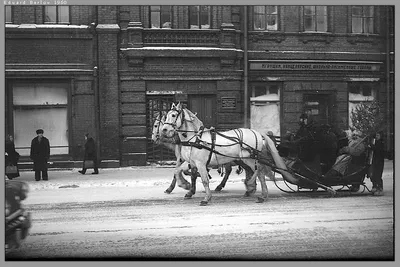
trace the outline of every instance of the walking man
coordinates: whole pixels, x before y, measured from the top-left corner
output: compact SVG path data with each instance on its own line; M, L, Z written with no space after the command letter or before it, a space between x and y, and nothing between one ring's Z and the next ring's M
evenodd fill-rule
M42 178L44 180L48 180L48 166L47 166L50 155L50 147L49 140L43 136L44 131L41 128L36 131L37 136L31 141L30 158L34 161L35 180L38 181Z
M96 145L94 139L87 133L85 136L86 143L85 144L85 152L84 156L83 167L81 171L78 172L85 175L87 168L90 168L86 165L89 161L93 161L93 166L94 172L91 174L97 174L99 173L97 164L97 160Z

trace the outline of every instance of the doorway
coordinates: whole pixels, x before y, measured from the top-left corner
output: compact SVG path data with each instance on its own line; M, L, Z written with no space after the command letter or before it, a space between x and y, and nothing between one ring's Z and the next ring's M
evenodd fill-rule
M306 110L310 109L312 113L314 121L318 123L319 125L328 124L332 124L332 111L333 103L331 103L331 99L330 94L305 94L304 97L304 109Z
M188 99L188 107L192 112L196 114L197 112L197 117L203 122L204 126L204 127L208 128L212 126L216 128L217 121L216 118L216 96L214 95L190 95Z

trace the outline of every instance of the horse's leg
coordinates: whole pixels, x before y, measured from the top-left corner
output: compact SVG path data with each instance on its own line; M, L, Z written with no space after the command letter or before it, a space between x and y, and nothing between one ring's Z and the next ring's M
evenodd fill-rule
M266 183L264 170L262 165L253 160L246 160L246 162L245 163L249 165L254 172L251 178L247 181L246 182L247 191L246 193L254 188L255 191L256 185L256 181L255 183L257 176L261 184L262 190L261 198L259 196L257 202L260 203L264 202L268 197L268 189Z
M240 162L240 166L243 168L244 168L246 176L244 184L245 184L246 190L245 194L243 195L246 197L253 196L256 191L256 179L252 179L254 172L252 168L242 162Z
M201 163L195 165L198 167L198 171L200 174L205 191L206 196L205 197L200 203L201 206L203 206L207 205L209 201L210 201L212 196L211 191L209 187L209 179L207 169L205 165L201 165Z
M198 173L197 172L197 168L195 167L194 166L191 170L191 188L187 194L186 192L185 199L191 198L196 192L196 182Z
M188 170L189 168L189 163L185 162L183 162L180 166L176 167L174 172L174 176L178 184L178 186L186 190L190 190L191 186L191 185L188 181L184 179L182 174L183 170Z
M225 164L225 174L223 179L219 185L215 188L215 191L219 192L220 190L221 192L222 188L224 188L229 177L232 171L232 164L229 163Z
M257 203L262 203L267 200L268 200L268 189L266 183L265 174L261 171L257 171L258 175L257 175L261 184L262 190L262 196L257 198Z
M170 185L164 192L165 193L170 194L173 190L174 189L176 184L176 180L175 175L174 175L173 179Z

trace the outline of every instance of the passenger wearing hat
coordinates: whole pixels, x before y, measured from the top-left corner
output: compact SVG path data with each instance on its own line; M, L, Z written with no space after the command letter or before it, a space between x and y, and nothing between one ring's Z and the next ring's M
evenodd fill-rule
M85 144L85 150L83 166L82 170L78 171L80 172L78 173L85 174L88 167L85 165L87 161L93 161L93 166L94 172L91 174L97 174L99 173L97 164L97 160L96 145L94 139L87 133L85 136L86 143Z
M50 147L49 140L43 136L44 131L41 128L36 131L37 136L32 140L31 144L30 153L30 157L33 161L34 165L33 169L35 172L35 180L38 181L42 178L44 180L48 180L48 169L47 165L50 155Z

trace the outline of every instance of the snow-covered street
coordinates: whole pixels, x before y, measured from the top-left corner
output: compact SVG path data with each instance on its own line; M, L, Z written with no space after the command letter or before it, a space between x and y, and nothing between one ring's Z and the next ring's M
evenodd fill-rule
M268 181L269 199L266 203L255 203L260 191L251 197L244 197L243 175L232 174L225 188L219 193L213 192L213 198L209 206L198 206L204 195L202 184L198 179L197 192L192 199L183 199L186 191L178 187L170 194L164 193L172 178L173 168L139 167L100 170L100 175L79 175L76 170L55 171L50 173L50 181L33 181L32 172L24 172L19 179L29 181L31 191L25 204L32 213L33 223L30 234L21 248L8 255L9 259L52 259L74 258L91 259L95 258L130 259L245 259L249 260L298 259L394 259L393 164L387 160L384 175L384 196L374 197L366 192L332 197L326 193L285 193L280 191L272 181ZM210 187L214 189L222 179L213 169ZM283 180L277 183L283 186Z

